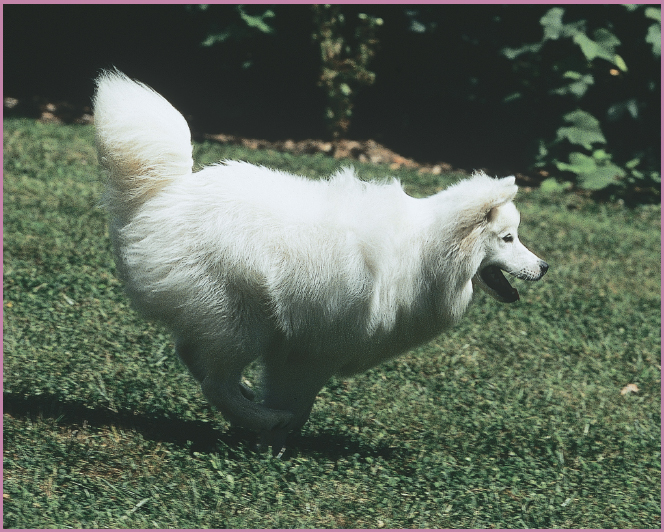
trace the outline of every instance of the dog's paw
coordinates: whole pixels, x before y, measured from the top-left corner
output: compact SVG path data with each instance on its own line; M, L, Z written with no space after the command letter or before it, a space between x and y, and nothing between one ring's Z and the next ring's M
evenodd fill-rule
M245 398L251 401L255 398L256 394L250 387L245 384L241 382L240 384L239 382L240 390L240 391Z
M267 431L263 431L260 433L254 446L254 451L261 453L265 453L271 448L272 455L277 458L282 458L286 452L286 441L289 436L290 432L288 429L275 429Z

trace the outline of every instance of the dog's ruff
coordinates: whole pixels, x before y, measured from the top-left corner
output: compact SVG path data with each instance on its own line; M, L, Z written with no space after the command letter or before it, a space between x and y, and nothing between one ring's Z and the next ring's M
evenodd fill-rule
M351 376L429 340L457 322L470 302L476 284L501 301L514 302L519 296L503 276L501 269L527 281L542 278L548 266L518 242L519 215L512 202L518 190L513 177L494 179L480 173L430 197L418 200L406 195L398 182L371 183L359 181L351 168L341 170L327 180L316 181L241 162L228 161L194 172L190 131L182 115L153 90L116 72L104 72L98 79L94 107L99 157L109 177L104 202L110 214L110 230L118 271L136 308L149 318L163 322L175 335L177 352L200 383L206 396L231 422L262 433L264 442L280 449L288 432L299 429L306 421L318 392L332 375ZM261 360L263 371L259 401L241 381L243 369L256 358Z

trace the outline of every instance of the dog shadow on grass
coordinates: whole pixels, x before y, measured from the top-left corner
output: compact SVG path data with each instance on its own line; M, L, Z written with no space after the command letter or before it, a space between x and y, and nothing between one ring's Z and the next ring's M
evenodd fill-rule
M214 423L173 418L161 411L150 414L140 414L120 410L115 412L105 408L91 408L81 401L71 401L63 400L52 394L43 394L36 396L28 396L21 394L3 393L3 412L15 418L24 419L53 419L57 425L75 430L83 427L102 428L106 426L113 426L127 430L135 430L148 440L169 442L195 452L209 453L218 451L220 442L227 445L231 453L240 458L242 454L251 448L256 439L256 434L236 427L222 430ZM314 435L293 435L284 458L288 458L294 455L318 454L334 460L359 453L360 455L387 458L397 450L389 446L369 446L356 438L341 434L327 432L323 430Z

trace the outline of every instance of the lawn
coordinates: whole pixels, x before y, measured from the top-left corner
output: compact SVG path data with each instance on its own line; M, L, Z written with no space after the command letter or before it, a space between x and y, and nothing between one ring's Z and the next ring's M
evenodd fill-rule
M479 293L460 325L430 343L352 379L332 379L322 391L301 436L293 440L285 460L250 452L244 433L233 430L207 402L174 353L171 339L164 329L141 319L127 302L115 273L103 211L98 206L101 189L91 126L57 126L16 119L4 121L4 290L3 294L4 386L4 527L17 528L661 528L660 206L625 207L595 203L577 196L521 190L516 200L522 214L521 240L551 265L548 274L536 284L514 281L521 294L521 302L505 306ZM344 164L322 156L297 156L206 144L195 146L199 164L235 157L317 178ZM354 163L363 179L394 174L412 195L428 195L452 182L454 178Z

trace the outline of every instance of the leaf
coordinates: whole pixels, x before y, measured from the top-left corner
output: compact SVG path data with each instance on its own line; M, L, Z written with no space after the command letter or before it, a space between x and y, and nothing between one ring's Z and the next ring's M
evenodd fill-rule
M563 183L559 183L555 178L549 178L540 183L540 190L545 193L550 193L563 192L571 187L571 183L567 182Z
M624 72L627 72L628 68L625 62L620 55L616 54L614 57L614 63L618 68Z
M219 33L211 34L207 36L205 40L201 42L201 46L210 47L219 42L223 42L227 40L231 36L231 32L221 31Z
M603 48L612 53L616 47L620 45L621 41L611 32L604 28L599 28L593 32L593 36L598 45Z
M658 9L653 7L649 7L647 8L646 8L644 13L646 17L657 21L661 23L661 9Z
M543 40L557 40L562 34L564 29L564 25L562 22L562 17L565 11L563 8L555 7L550 9L546 13L540 20L540 24L544 27L544 35Z
M598 149L594 151L593 150L592 156L594 160L600 163L604 161L609 161L610 163L611 156L603 149Z
M627 67L625 62L619 55L614 52L615 47L621 42L612 34L608 30L600 29L595 32L595 36L600 38L596 42L583 33L578 33L573 37L573 41L580 47L582 52L589 62L598 57L606 60L612 63L622 71L627 71Z
M648 32L645 39L646 42L652 45L653 54L657 56L661 56L661 26L657 24L654 24L649 27Z
M507 59L512 60L525 53L536 53L540 51L542 47L542 43L536 43L532 44L527 44L519 48L511 48L507 47L502 49L501 52Z
M275 17L275 13L270 10L266 10L263 14L258 16L254 16L250 15L243 10L242 6L238 6L237 9L241 17L246 24L250 27L252 27L266 34L273 33L274 29L268 25L265 21L266 18L271 18Z
M579 152L574 152L569 155L570 163L568 163L557 161L555 163L558 169L562 171L569 171L578 174L586 174L591 173L597 170L597 164L593 158Z
M564 12L564 8L555 7L546 12L544 16L539 20L544 29L544 35L542 41L551 40L556 40L562 37L571 37L579 33L584 33L585 20L582 20L567 24L563 24L562 19Z
M581 73L574 71L567 71L563 74L563 78L571 79L575 80L579 80L583 78L583 76Z
M591 61L597 57L601 57L610 61L612 58L612 54L608 54L599 44L591 39L587 35L580 33L574 36L573 41L578 45L588 61Z
M572 124L568 127L562 127L557 130L557 137L560 139L567 139L570 143L581 145L590 151L593 143L601 143L605 144L606 140L599 126L599 122L595 117L584 111L577 110L567 114L563 117L564 121Z
M623 169L612 163L608 162L605 163L606 159L598 152L599 160L602 164L598 164L598 159L579 152L572 152L569 157L570 163L556 161L555 164L559 170L572 172L578 175L578 183L580 187L589 190L599 190L617 182L616 177L622 177L626 174Z
M508 103L519 99L523 96L521 92L515 92L503 98L503 103Z
M617 183L617 178L625 176L625 172L618 166L611 163L609 164L597 167L593 172L579 174L579 185L583 188L589 190L599 190L604 188L609 185Z
M549 93L563 95L572 94L578 98L582 97L587 91L590 86L594 84L594 78L591 74L582 75L578 72L568 71L562 76L566 78L570 78L574 80L569 84L553 90Z

